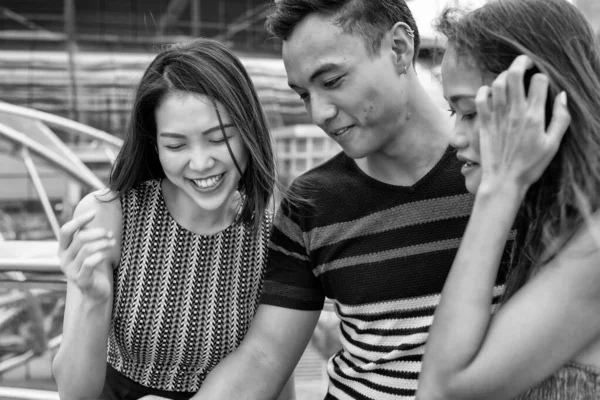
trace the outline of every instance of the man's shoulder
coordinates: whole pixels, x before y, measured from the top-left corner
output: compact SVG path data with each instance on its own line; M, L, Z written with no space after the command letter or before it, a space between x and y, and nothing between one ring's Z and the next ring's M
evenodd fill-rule
M314 167L295 178L290 186L292 191L312 192L319 193L337 191L343 184L343 180L349 177L352 173L351 164L352 160L342 152L340 152L318 166Z
M317 220L321 222L322 218L329 219L338 214L338 210L349 198L348 193L356 193L362 190L361 185L352 166L353 160L342 152L340 152L323 163L302 174L293 180L281 202L279 210L294 220L299 221Z
M436 164L421 180L416 186L423 194L436 197L441 196L449 196L468 193L465 184L464 177L461 171L463 164L456 156L456 152L453 148L448 148L440 160Z
M346 172L345 170L348 168L349 158L344 152L340 151L322 163L301 174L296 180L307 180L318 179L342 172Z

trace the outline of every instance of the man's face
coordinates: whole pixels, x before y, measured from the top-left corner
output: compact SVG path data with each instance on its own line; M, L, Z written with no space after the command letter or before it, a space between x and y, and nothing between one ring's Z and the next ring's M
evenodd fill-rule
M391 47L389 38L384 38L381 48L374 57L369 54L362 37L344 32L327 17L319 14L310 14L297 25L292 34L283 44L283 57L290 87L300 95L313 122L339 143L346 154L355 159L367 156L385 149L398 135L403 115L402 107L404 95L398 69L395 65L396 56Z

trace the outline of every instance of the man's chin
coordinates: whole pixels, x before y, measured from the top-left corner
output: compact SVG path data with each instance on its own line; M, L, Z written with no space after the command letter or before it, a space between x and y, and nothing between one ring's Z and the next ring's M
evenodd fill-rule
M345 154L349 157L355 160L358 160L366 157L373 153L370 149L362 149L354 148L350 146L342 146L342 149Z

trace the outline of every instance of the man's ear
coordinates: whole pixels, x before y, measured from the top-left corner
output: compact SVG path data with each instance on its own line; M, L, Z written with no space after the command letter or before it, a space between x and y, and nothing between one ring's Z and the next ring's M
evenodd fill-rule
M413 61L414 51L414 32L409 25L403 22L398 22L389 30L391 48L395 55L395 63L400 74L405 73L410 69Z

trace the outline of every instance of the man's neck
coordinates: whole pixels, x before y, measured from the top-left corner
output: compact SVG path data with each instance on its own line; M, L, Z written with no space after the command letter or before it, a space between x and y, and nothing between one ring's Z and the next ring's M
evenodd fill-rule
M402 126L398 128L398 134L394 140L378 151L362 159L356 160L357 165L368 175L377 180L397 186L412 186L430 171L442 157L449 144L451 121L447 114L436 105L424 91L420 94L416 93L411 102L409 109L410 116L404 121Z

